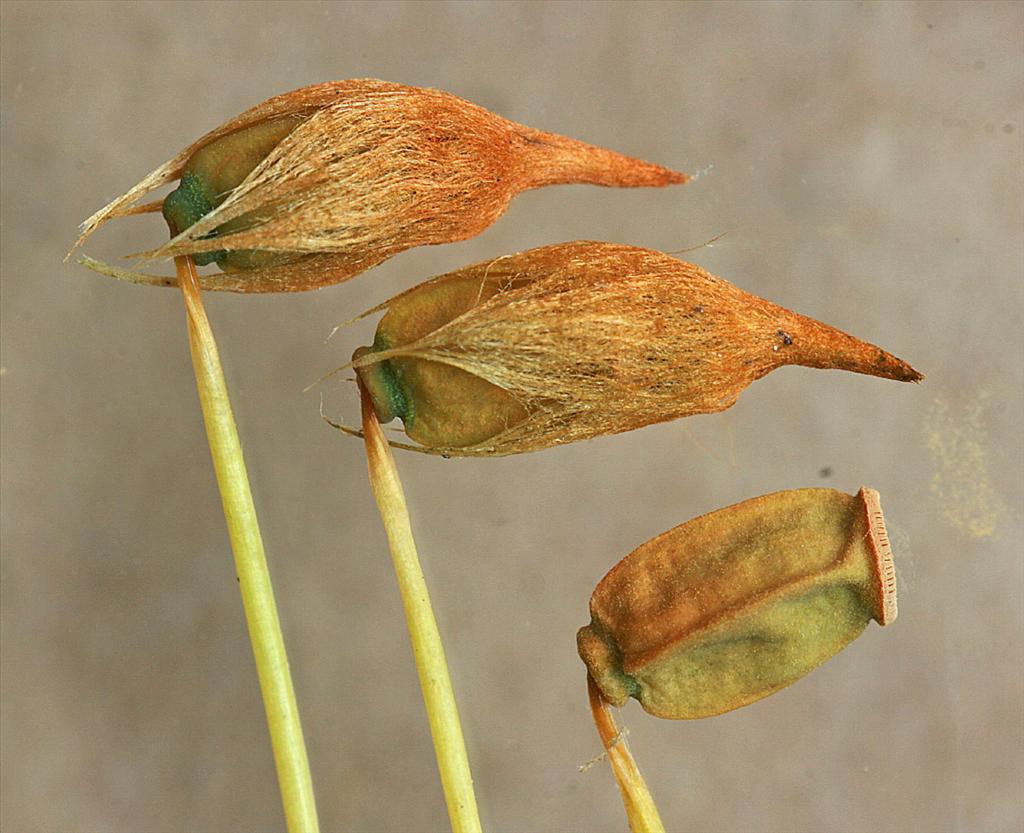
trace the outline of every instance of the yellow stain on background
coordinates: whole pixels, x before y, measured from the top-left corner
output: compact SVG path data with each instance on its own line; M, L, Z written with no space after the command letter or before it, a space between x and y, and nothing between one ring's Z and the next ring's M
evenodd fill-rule
M975 538L984 538L993 536L1008 513L1007 504L993 486L991 479L991 448L988 433L984 424L984 416L989 406L990 395L988 391L980 391L955 408L944 398L936 398L925 420L925 443L931 454L934 471L930 484L931 491L939 501L943 517L954 527Z

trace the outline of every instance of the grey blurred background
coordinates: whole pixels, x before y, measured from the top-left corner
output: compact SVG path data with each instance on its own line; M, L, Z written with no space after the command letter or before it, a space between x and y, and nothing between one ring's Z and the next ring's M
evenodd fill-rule
M427 277L498 254L584 237L679 251L727 232L716 244L682 255L751 291L883 345L927 374L922 386L789 367L752 386L731 411L518 458L446 461L402 452L398 458L454 678L487 831L625 831L621 802L607 766L577 769L599 752L574 641L594 585L614 563L643 541L700 513L783 487L872 485L881 491L901 573L900 620L884 631L873 625L855 645L791 689L735 713L702 722L659 722L631 704L619 715L670 831L936 832L1021 830L1022 720L1022 199L1024 5L996 3L434 4L2 3L2 828L6 831L272 831L284 828L260 698L194 388L178 292L123 285L62 261L80 221L201 133L269 95L323 80L371 76L455 92L508 117L702 175L682 189L619 191L574 185L523 194L488 232L466 243L411 251L342 286L289 297L208 296L254 485L296 683L325 831L439 831L448 825L385 538L367 485L362 447L318 419L319 393L301 390L372 337L372 320L323 341L333 325ZM112 222L87 245L90 254L110 261L166 239L162 220L155 216ZM337 379L323 388L329 414L356 420L354 387Z

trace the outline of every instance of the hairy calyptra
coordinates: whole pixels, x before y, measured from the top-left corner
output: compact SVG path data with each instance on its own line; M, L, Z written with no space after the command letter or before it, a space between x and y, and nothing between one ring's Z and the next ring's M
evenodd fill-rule
M896 619L896 581L878 493L865 487L854 497L831 489L810 488L769 494L698 517L643 544L615 566L598 585L590 601L591 623L578 632L578 648L591 676L608 702L621 707L631 695L650 713L665 718L697 718L715 715L752 703L796 681L852 642L873 619L883 626Z
M622 187L661 186L688 181L687 175L571 139L517 124L449 93L369 79L317 84L266 100L208 133L83 223L79 244L107 219L161 208L172 227L172 239L160 248L143 254L148 258L191 255L200 263L216 262L224 273L200 276L202 289L247 292L299 291L341 282L408 248L468 239L492 225L518 192L551 184L580 183ZM134 207L137 200L156 188L180 178L179 187L162 202ZM112 270L137 282L171 285L166 278Z
M601 242L573 242L548 246L469 266L425 282L370 311L385 309L372 347L357 349L351 364L370 393L380 421L402 418L407 435L421 445L405 447L451 455L484 456L524 452L730 407L746 386L784 364L840 369L904 381L921 380L915 369L880 348L743 291L695 266L656 251Z

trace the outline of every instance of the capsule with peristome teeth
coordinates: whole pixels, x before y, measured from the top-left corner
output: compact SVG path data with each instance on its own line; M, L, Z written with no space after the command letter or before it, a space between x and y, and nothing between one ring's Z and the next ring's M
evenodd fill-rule
M616 244L581 241L548 246L473 265L431 280L386 302L373 345L356 351L352 363L382 422L401 417L408 436L423 450L452 455L483 456L525 452L729 407L747 385L784 364L843 369L906 382L922 378L912 367L878 347L745 292L691 264L654 251Z
M872 619L885 626L896 618L896 580L878 492L864 487L854 497L831 489L811 488L769 494L698 517L643 544L613 568L598 585L590 601L591 623L578 632L578 650L606 700L618 707L634 696L648 713L667 718L705 718L747 705L795 682L853 641Z

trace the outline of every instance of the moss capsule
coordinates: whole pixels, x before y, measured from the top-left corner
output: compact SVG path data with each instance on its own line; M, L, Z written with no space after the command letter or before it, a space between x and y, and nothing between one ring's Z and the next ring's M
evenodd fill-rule
M578 651L607 701L619 706L634 696L648 713L667 718L699 718L719 714L752 703L796 681L853 641L873 619L883 626L896 619L896 579L877 491L863 487L855 497L834 490L813 488L772 493L698 517L642 545L613 568L598 585L590 601L591 623L578 632Z
M284 117L250 125L213 140L196 151L184 166L178 187L163 200L162 212L174 236L184 231L202 219L220 204L301 121L299 117ZM283 252L273 252L247 249L201 252L193 255L198 266L215 262L227 272L269 266L285 262L300 255ZM254 221L255 215L245 215L230 221L206 234L208 239L239 230Z
M85 222L79 243L107 220L146 209L133 204L147 192L178 179L181 183L162 207L176 233L169 243L141 255L148 258L192 255L199 262L216 262L225 272L200 275L203 289L245 292L277 292L307 290L341 282L411 247L452 242L477 235L498 219L518 192L560 183L587 183L612 187L658 187L687 182L687 174L513 122L449 93L370 79L354 79L310 86L267 100L223 124L188 147ZM169 282L151 275L129 272L132 281L165 285Z
M400 417L420 449L446 454L484 456L517 453L632 429L685 416L720 411L732 405L745 387L776 368L790 364L847 370L908 382L922 377L907 364L878 347L745 292L691 264L654 251L615 244L581 241L548 246L469 266L431 280L386 302L373 345L356 351L352 365L371 394L380 421Z

